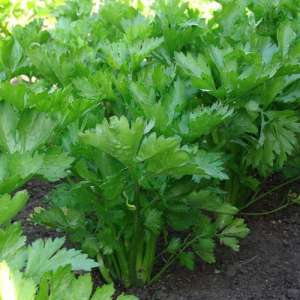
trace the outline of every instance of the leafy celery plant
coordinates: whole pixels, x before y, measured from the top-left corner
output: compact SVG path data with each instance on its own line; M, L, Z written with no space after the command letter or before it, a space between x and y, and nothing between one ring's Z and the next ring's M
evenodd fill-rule
M29 197L27 191L19 191L12 197L6 194L0 196L0 299L3 300L45 300L77 299L92 299L90 300L112 299L115 290L112 285L105 285L93 292L93 288L91 275L87 274L76 277L72 271L89 271L99 265L96 262L88 257L79 250L61 248L65 242L65 238L48 239L44 240L40 239L36 240L30 245L26 245L26 238L23 234L19 223L11 223L12 219L22 210ZM137 298L133 296L127 296L122 294L116 299L123 300L136 300Z
M102 275L108 282L118 280L127 286L152 282L176 260L192 270L196 254L209 263L215 260L213 252L217 241L238 251L238 239L244 237L248 231L242 219L236 217L240 209L252 203L250 199L267 176L282 169L291 158L298 162L295 152L299 147L300 120L299 105L299 57L300 50L299 1L220 0L220 9L215 12L210 20L204 21L199 12L180 0L156 0L150 14L145 16L140 5L136 9L125 1L105 1L98 13L93 13L90 1L71 0L55 11L56 25L51 29L44 29L42 20L32 22L24 27L15 27L0 45L0 106L0 146L3 171L0 172L0 191L10 191L35 174L53 181L64 174L74 156L72 175L49 196L49 209L36 213L34 220L59 229L67 233L71 240L98 259ZM153 265L162 255L166 263L158 273L153 272ZM26 75L29 82L12 85L11 80L20 75ZM297 166L293 170L285 168L290 175L299 172ZM156 251L158 242L164 249L161 253ZM11 169L6 167L6 161L10 161ZM12 176L12 181L6 182L7 177Z
M90 274L83 275L76 278L72 271L89 271L93 268L99 265L80 251L73 249L68 249L62 248L65 241L64 238L48 239L44 241L40 239L36 240L30 245L26 245L26 238L22 233L21 227L19 223L10 224L13 217L22 209L28 198L28 194L23 191L18 193L13 197L6 195L0 196L0 208L1 212L0 221L0 300L6 300L10 299L19 300L27 300L38 299L43 300L50 299L54 300L65 299L90 299L94 300L101 299L110 299L114 293L114 289L112 285L103 286L92 293L92 282ZM137 297L121 295L118 299L129 300L137 299ZM80 293L77 292L80 286Z
M94 129L87 131L81 135L79 144L80 158L74 167L75 171L82 180L79 184L59 187L50 197L52 209L37 212L34 216L35 221L60 228L70 234L70 238L90 254L98 258L100 271L107 281L120 280L127 286L148 284L153 278L153 267L157 254L156 250L158 240L169 226L178 231L191 231L184 241L179 238L170 241L170 245L166 245L166 251L170 252L170 260L177 258L187 266L193 265L194 255L186 251L190 249L208 262L214 262L215 258L213 253L216 239L234 249L238 250L238 238L243 237L249 232L242 219L234 219L237 209L224 201L221 191L207 188L207 181L226 179L220 154L206 151L195 146L182 145L178 136L171 137L157 136L153 129L153 124L137 119L131 123L124 117L118 118L112 117L109 121L105 121ZM196 184L200 179L203 184Z

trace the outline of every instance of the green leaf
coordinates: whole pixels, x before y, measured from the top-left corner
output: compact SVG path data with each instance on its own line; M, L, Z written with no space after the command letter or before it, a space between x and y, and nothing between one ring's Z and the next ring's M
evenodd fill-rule
M97 101L106 99L107 100L114 100L115 96L112 86L113 78L112 74L108 71L104 70L105 71L100 71L88 77L81 77L73 79L73 83L80 96L84 98L90 99L97 100Z
M27 152L33 151L39 148L40 146L45 144L49 139L53 133L56 126L56 122L49 117L46 113L41 113L34 111L25 111L22 115L19 122L18 127L18 144L20 148L19 151Z
M164 100L162 104L168 116L169 122L170 123L179 116L180 116L186 107L188 102L188 96L187 98L184 82L178 78L174 83L171 90L169 94L166 95Z
M191 193L191 194L187 196L187 201L192 205L203 210L214 212L222 214L233 215L237 213L238 209L237 208L222 200L220 196L213 192L209 190L199 190L201 191Z
M221 154L211 152L207 152L203 150L199 150L195 155L194 160L196 165L199 172L196 172L200 175L206 175L209 177L216 178L221 180L228 179L227 175L224 171L222 156Z
M58 299L65 300L69 299L80 300L89 300L91 296L93 286L90 274L83 275L76 277L71 271L70 265L65 267L60 267L54 272L45 273L41 279L40 288L36 300L54 300Z
M168 138L166 138L163 136L156 137L156 133L151 133L148 137L144 138L144 139L140 147L140 149L138 155L138 159L139 161L143 161L148 160L156 156L160 157L159 156L166 152L170 152L170 150L172 151L177 148L180 144L180 139L176 137Z
M160 233L162 226L162 212L156 209L150 209L145 212L145 220L144 224L147 229L151 231L154 235L158 235Z
M75 78L77 79L73 79L73 83L76 88L79 92L80 96L85 98L92 99L99 99L102 95L101 90L99 90L99 86L97 86L97 83L93 83L90 78Z
M182 53L175 53L175 58L177 63L191 78L194 86L205 91L210 90L214 90L215 88L214 80L212 76L210 68L205 59L201 54L198 54L198 58L194 58L190 52L186 55Z
M151 38L143 40L138 41L134 43L130 43L129 50L128 48L131 62L134 69L140 67L141 64L143 60L147 57L164 42L164 38L160 37L161 38Z
M219 229L222 229L219 235L220 239L220 243L225 245L229 247L234 251L239 251L239 239L247 236L249 232L249 230L243 219L238 218L234 219L231 215L231 217L224 217L226 216L222 217L218 221L217 220Z
M216 259L214 254L215 244L214 240L210 238L200 238L193 244L193 248L197 255L201 257L205 262L210 263L215 263Z
M50 203L56 206L56 207L72 209L77 209L83 212L93 211L95 207L95 203L98 198L89 186L83 183L76 183L71 185L64 183L59 185L46 196L45 200Z
M21 272L13 270L9 268L5 261L0 263L0 300L35 300L36 286L32 279L28 278L25 278Z
M71 292L69 296L71 299L78 300L89 300L90 298L90 294L92 293L93 285L90 273L85 275L83 275L76 279L73 283L70 290Z
M128 50L127 46L124 42L120 42L110 43L107 41L103 41L105 42L102 42L99 48L103 53L104 58L106 62L111 68L115 70L119 70L125 65L128 60Z
M17 147L15 134L18 122L19 122L19 115L16 110L13 107L8 104L4 103L0 103L0 144L1 150L6 151L13 152L16 147Z
M39 290L37 296L34 300L65 300L69 299L76 300L112 300L115 290L112 284L104 285L96 289L95 293L93 293L93 288L92 279L90 274L82 275L76 277L71 271L71 269L68 265L67 267L61 267L54 272L45 273L41 281ZM116 299L138 300L138 298L131 296L125 296L123 294ZM20 298L15 300L21 300Z
M233 112L234 111L227 106L224 106L219 103L216 103L211 106L207 107L201 107L187 114L183 115L177 126L179 134L185 139L191 142L195 141L201 137L202 135L206 135L212 132L213 128L214 129L232 115Z
M216 225L219 230L220 230L224 228L228 225L231 224L234 219L234 216L231 214L219 214L217 217L216 221Z
M36 240L32 245L28 247L28 256L27 263L25 271L26 276L33 278L35 282L39 282L43 274L50 271L54 271L63 266L70 264L72 265L72 270L81 270L88 271L92 268L99 265L92 260L87 258L87 254L83 254L79 251L74 249L61 249L65 241L63 238L57 238L53 240L49 239L45 241L41 240Z
M300 99L300 81L299 79L292 83L285 89L276 97L276 101L286 103L295 103L293 102L299 103Z
M50 118L46 113L39 112L32 110L19 113L14 107L7 103L0 103L0 147L3 151L11 153L18 152L29 152L37 150L41 146L45 144L49 139L57 125L57 123Z
M154 133L147 138L143 142L141 147L141 151L138 157L140 159L146 159L145 163L147 171L159 175L178 175L192 174L197 173L195 166L191 165L190 154L187 150L189 149L180 148L179 140L176 138L172 138L158 137L158 139ZM157 148L153 148L154 145Z
M170 138L166 138L162 136L158 137L153 133L144 139L141 145L139 154L138 155L138 160L144 160L147 171L159 175L183 176L184 175L200 175L222 179L226 179L227 177L223 170L221 156L213 153L206 153L206 151L191 149L186 146L180 147L180 140L176 137Z
M5 66L5 70L8 74L15 73L21 65L24 52L18 40L13 37L3 41L0 45L0 59L1 65Z
M93 130L87 131L81 136L81 140L86 144L91 145L108 154L117 159L123 163L127 166L132 166L135 162L135 158L139 148L140 143L144 133L145 125L142 119L138 119L131 124L130 127L128 120L124 117L119 118L115 117L111 117L110 122L105 121L100 125L99 125Z
M229 247L234 251L239 251L239 247L240 248L238 239L233 237L221 237L220 239L220 243L225 245Z
M7 111L14 106L20 111L24 110L26 101L26 97L25 97L27 90L28 92L27 86L25 83L21 83L13 84L7 81L3 81L5 82L0 83L0 98L6 101L1 106L1 108L7 110Z
M22 210L26 203L29 197L28 193L25 191L20 191L15 194L13 198L8 195L8 194L1 196L0 197L0 208L1 212L0 219L0 225L9 222L13 218Z
M269 111L264 115L267 117L267 121L261 131L261 136L259 141L255 140L249 149L247 154L244 159L247 165L251 165L259 170L262 175L267 175L274 166L282 167L287 160L288 156L292 154L293 151L298 143L297 135L300 133L300 124L298 116L292 111L287 110L285 111Z
M242 0L237 2L233 1L230 1L222 2L222 9L219 13L219 18L216 19L220 22L221 29L224 33L225 37L231 34L237 29L236 22L242 17L246 19L246 15L243 14L243 10L244 10L247 3L247 1Z
M98 287L94 295L91 300L111 300L113 295L115 291L115 290L112 284L103 285L103 286L99 288Z
M6 154L0 155L0 193L8 193L13 191L22 185L36 173L41 168L43 161L41 156L37 154L33 155L33 156L29 153L15 153L13 154Z
M31 216L31 221L37 224L47 226L58 229L66 230L70 227L75 229L77 224L76 220L73 219L71 223L65 214L62 208L56 207L55 206L45 210L40 208L36 208Z
M212 238L216 235L217 231L216 225L210 218L205 215L198 212L198 217L196 227L194 228L195 232L195 234L201 238Z
M194 270L195 264L195 257L193 253L194 252L182 252L179 256L179 260L181 264L190 270Z
M221 236L243 238L247 236L249 232L249 230L243 219L239 218L235 218L227 227L226 225L225 229L221 232Z
M285 22L281 23L278 29L277 34L278 43L280 51L281 51L282 57L284 57L288 54L290 47L292 43L296 38L297 36L295 32L293 30L292 26L290 22Z
M9 265L15 269L20 270L24 265L25 259L23 251L22 251L26 241L26 237L22 235L21 224L15 223L3 229L0 228L0 261L6 261Z
M172 254L176 253L180 248L181 244L182 244L180 238L172 238L167 247L167 251Z
M50 181L57 181L62 178L67 176L67 171L71 166L71 165L74 160L73 158L69 157L66 153L53 151L52 154L49 150L48 153L44 154L43 157L43 164L42 166L37 173Z

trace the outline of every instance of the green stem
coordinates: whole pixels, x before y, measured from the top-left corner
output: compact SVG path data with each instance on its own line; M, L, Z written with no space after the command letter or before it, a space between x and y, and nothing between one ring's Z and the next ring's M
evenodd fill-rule
M239 191L239 190L240 185L238 177L234 175L232 181L231 189L230 194L230 200L229 202L233 204L236 204L237 198Z
M149 282L149 284L151 284L158 280L163 273L173 264L180 254L184 252L187 248L199 238L199 236L197 236L188 241L190 235L188 235L185 240L183 246L178 252L171 256L163 267Z
M139 247L138 245L141 240L142 240L140 223L139 221L138 210L134 212L135 216L133 217L135 218L134 225L134 234L133 239L131 245L129 261L129 270L131 283L135 285L138 285L138 278L136 270L137 263L137 259Z
M120 241L120 244L117 250L115 250L116 255L119 263L121 276L121 279L124 283L125 287L129 287L130 285L130 276L129 269L126 257L125 252L124 246L123 246Z
M134 215L134 233L132 239L130 250L129 261L129 273L131 284L136 285L140 284L139 283L136 270L138 249L140 241L143 239L142 234L142 225L140 219L140 210L138 198L139 191L138 189L138 185L136 185L135 190L133 202L135 205L136 210L132 211Z
M137 272L141 281L142 284L146 284L151 278L152 271L155 258L157 236L153 234L150 234L148 239L146 240L145 245L144 253L142 263L138 269L137 267Z
M142 239L139 244L137 252L138 251L136 259L136 269L138 280L144 281L143 280L144 278L143 273L144 275L143 262L144 252L145 247L147 250L147 243L144 243L144 239Z
M112 276L114 277L115 274L115 278L121 278L122 275L121 274L120 268L118 262L118 261L115 256L116 255L112 254L111 257L112 264L114 269L114 273L116 273Z
M219 140L218 131L216 130L215 129L212 133L212 139L215 145L218 145L219 144Z
M255 193L248 203L242 207L241 206L240 210L243 210L247 208L251 205L267 196L284 187L298 180L300 180L300 175L299 175L284 182L278 185L271 189L270 189L266 192L258 196L256 195L259 193Z
M151 278L152 271L155 258L156 244L157 238L156 236L151 234L146 251L144 261L144 271L146 275L145 279L145 283L149 281Z
M267 215L272 214L286 208L294 203L290 202L287 202L287 203L279 207L269 211L253 213L249 212L251 213L239 213L242 215L249 215L256 216Z
M97 256L98 263L99 265L99 269L102 276L107 283L111 283L113 282L108 270L105 266L102 256L99 253Z

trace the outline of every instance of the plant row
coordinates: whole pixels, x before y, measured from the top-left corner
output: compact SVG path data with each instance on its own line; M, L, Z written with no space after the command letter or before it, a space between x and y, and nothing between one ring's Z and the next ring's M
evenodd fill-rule
M300 128L300 5L299 0L271 1L242 0L234 1L219 1L221 8L208 20L203 19L200 12L180 0L158 0L146 15L141 4L137 7L130 6L130 1L105 1L97 14L93 10L92 1L72 0L52 11L57 21L53 28L47 28L40 18L23 27L17 26L10 32L5 33L0 43L0 194L13 194L33 177L60 183L46 198L47 208L35 210L31 222L42 224L64 233L70 242L95 260L103 278L107 283L120 282L126 286L139 286L155 282L175 261L193 270L197 257L208 263L215 263L215 248L224 245L235 251L239 251L239 240L250 232L239 212L254 202L265 179L275 172L284 170L285 175L292 178L300 175L299 152ZM68 268L57 268L72 263L73 254L80 255L77 250L59 250L63 243L61 239L45 242L37 241L23 251L24 239L21 235L19 225L13 224L2 232L14 231L15 240L22 253L28 251L27 264L34 247L39 248L35 253L49 258L47 271L57 272L45 277L31 272L24 259L21 265L4 257L10 268L22 270L41 285L39 293L46 293L59 277L69 278L70 287L82 283L90 292L91 280L87 274L75 280ZM8 217L1 213L4 224L24 206L24 199L17 194L12 199L7 195L0 201L1 211L8 212ZM60 252L72 253L70 260L66 257L63 264L55 262ZM83 258L89 269L95 266L90 259ZM105 288L112 294L112 285ZM157 262L165 262L157 269Z

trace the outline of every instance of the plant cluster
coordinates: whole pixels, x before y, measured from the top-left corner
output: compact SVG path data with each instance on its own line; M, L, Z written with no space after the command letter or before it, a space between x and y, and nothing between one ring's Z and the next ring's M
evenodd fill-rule
M0 300L63 300L65 299L80 300L84 299L89 300L111 300L114 293L114 289L112 285L105 285L93 292L91 274L81 275L77 277L70 271L89 271L98 265L95 261L89 258L79 250L62 248L65 241L64 238L48 239L44 241L40 239L36 240L30 245L26 245L26 238L22 233L21 227L19 223L10 224L12 219L22 208L29 197L26 191L20 191L12 198L7 194L0 197L0 207L1 211L0 222ZM117 298L119 300L136 300L136 297L122 295Z
M239 240L250 232L244 221L238 214L241 209L253 202L252 194L258 191L265 177L284 168L288 160L290 165L285 171L290 177L299 175L300 105L300 0L265 1L249 0L219 1L222 7L208 20L203 20L200 12L179 0L156 0L149 14L144 14L142 4L134 7L127 1L105 1L97 14L93 10L92 0L73 0L53 10L57 21L53 28L45 28L43 20L36 20L23 27L17 26L2 39L0 45L0 193L10 193L34 176L52 181L67 177L47 198L47 209L38 209L32 216L32 221L63 231L70 241L97 261L102 276L108 282L122 282L125 286L142 285L153 282L174 262L178 261L189 269L194 269L196 255L209 264L215 262L215 247L224 244L236 252L239 248ZM165 263L160 270L152 269L163 256ZM20 208L24 202L12 201Z

